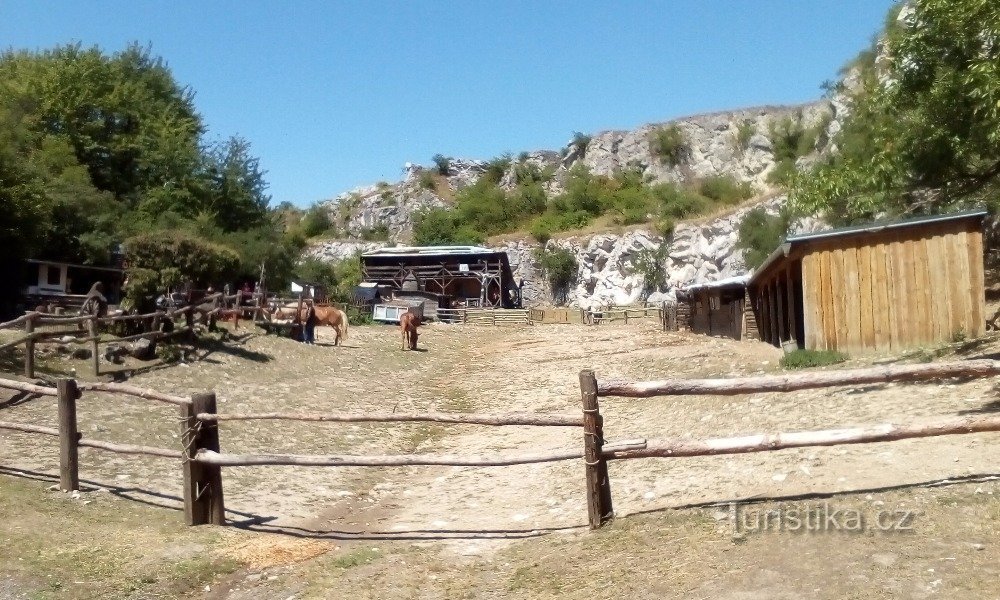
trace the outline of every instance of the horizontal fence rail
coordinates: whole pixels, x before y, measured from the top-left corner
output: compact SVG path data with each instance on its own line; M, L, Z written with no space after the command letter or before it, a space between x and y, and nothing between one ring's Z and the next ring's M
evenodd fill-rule
M507 458L465 457L442 455L393 455L371 456L339 455L294 455L260 454L246 455L201 451L193 458L197 462L219 466L327 466L331 467L342 466L386 467L399 466L455 466L478 467L507 466L573 460L583 458L583 451L542 454L525 454Z
M561 426L580 427L583 423L581 417L552 415L536 415L528 413L515 413L504 415L496 415L461 413L380 413L350 414L310 413L274 413L221 414L199 413L196 417L202 421L282 420L326 422L432 422L458 424L474 424L498 426Z
M837 429L750 435L730 438L649 440L643 443L632 442L631 447L621 448L604 448L601 456L608 459L620 459L662 457L687 457L761 452L793 448L886 442L907 439L1000 431L1000 415L986 416L952 417L914 424L883 424Z
M806 389L906 381L917 381L959 377L989 377L1000 374L1000 361L988 360L970 360L930 364L885 366L859 369L787 375L748 377L725 379L678 379L638 382L611 379L601 381L598 385L598 395L640 398L673 395L738 395L763 392L788 392Z

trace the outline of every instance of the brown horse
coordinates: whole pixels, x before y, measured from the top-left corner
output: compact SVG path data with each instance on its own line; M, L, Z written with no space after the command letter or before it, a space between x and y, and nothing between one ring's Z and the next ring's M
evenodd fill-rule
M346 313L338 308L333 306L315 306L316 325L329 325L335 330L335 346L339 344L342 338L346 341L348 334L348 317ZM299 323L304 321L307 315L307 310L304 306L298 316Z
M417 329L421 322L419 316L409 312L401 314L399 321L401 329L403 349L417 350L418 333Z

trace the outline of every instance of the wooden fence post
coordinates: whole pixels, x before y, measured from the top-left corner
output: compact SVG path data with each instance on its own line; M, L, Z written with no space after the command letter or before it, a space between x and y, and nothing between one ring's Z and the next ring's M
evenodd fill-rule
M582 396L584 433L585 466L589 523L591 529L597 529L614 517L607 462L601 455L603 443L603 424L599 409L596 376L592 370L582 370L579 376Z
M221 470L220 466L203 464L193 461L199 450L204 449L220 452L217 421L199 421L195 416L200 413L216 413L216 397L214 392L196 394L192 395L192 404L180 406L181 418L183 452L183 490L185 521L187 525L199 525L206 524L225 525L225 514Z
M34 342L32 337L29 337L25 342L25 368L24 372L26 377L30 379L34 379ZM32 336L34 329L34 315L30 315L25 321L25 335Z
M79 491L78 433L76 413L76 401L80 394L75 380L62 378L57 381L58 405L58 417L60 449L60 489L64 491Z
M97 318L95 317L88 320L88 329L89 335L92 339L92 352L93 372L96 377L100 374L99 353L99 341L98 337L99 331Z

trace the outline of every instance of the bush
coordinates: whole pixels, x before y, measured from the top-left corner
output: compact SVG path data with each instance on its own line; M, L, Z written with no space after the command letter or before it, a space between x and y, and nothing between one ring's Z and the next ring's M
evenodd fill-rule
M652 191L659 204L661 215L675 219L679 219L705 212L711 208L712 202L708 199L694 192L682 189L672 184L661 184L654 187Z
M766 180L770 183L775 185L788 187L793 183L795 175L797 171L794 160L790 159L783 159L775 164L774 168L768 174Z
M302 217L299 223L302 233L307 237L314 237L327 232L333 228L333 223L327 210L317 205L314 205L308 209Z
M574 132L571 144L577 148L578 148L581 157L585 156L587 148L593 137L580 132Z
M578 272L578 263L572 252L566 249L560 248L547 249L541 248L536 251L536 259L544 272L552 290L553 297L559 304L564 303L570 287L576 280Z
M824 366L841 363L847 360L848 356L842 353L835 351L824 350L820 351L799 349L783 356L780 361L780 365L786 369L794 369Z
M484 240L484 236L467 225L460 222L453 211L441 208L432 208L416 214L414 219L413 234L413 244L426 246L441 245L472 245L481 244Z
M657 233L663 237L668 238L672 236L675 228L675 223L673 219L669 217L664 217L657 221L655 228Z
M512 164L512 160L510 154L506 154L500 157L495 158L487 162L485 172L482 177L494 184L499 184L505 174Z
M687 160L689 152L686 139L679 126L675 124L665 127L656 129L651 133L650 142L650 149L653 155L658 156L661 162L672 167L680 165Z
M440 154L436 154L432 159L436 166L439 174L446 177L449 173L450 163L450 159Z
M737 152L742 153L746 151L749 147L749 143L756 131L756 125L751 119L743 119L737 126L734 139Z
M436 180L433 172L429 171L422 171L419 176L418 181L421 187L432 191L436 191Z
M390 237L390 233L387 225L383 224L379 224L369 228L363 228L360 232L361 239L365 241L388 241Z
M764 261L784 240L791 226L792 216L789 210L783 209L776 215L771 215L763 207L757 207L747 212L739 226L736 248L743 251L744 261L747 267L755 269L761 265Z
M751 197L754 192L752 185L748 182L740 182L729 176L713 176L705 179L700 182L698 190L701 195L727 206L737 204L742 201Z

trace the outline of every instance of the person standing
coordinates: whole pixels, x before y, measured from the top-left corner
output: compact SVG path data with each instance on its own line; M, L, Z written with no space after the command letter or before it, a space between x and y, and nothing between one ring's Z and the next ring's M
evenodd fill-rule
M306 304L305 313L303 321L303 341L308 344L314 344L314 334L317 320L314 302L311 300Z

